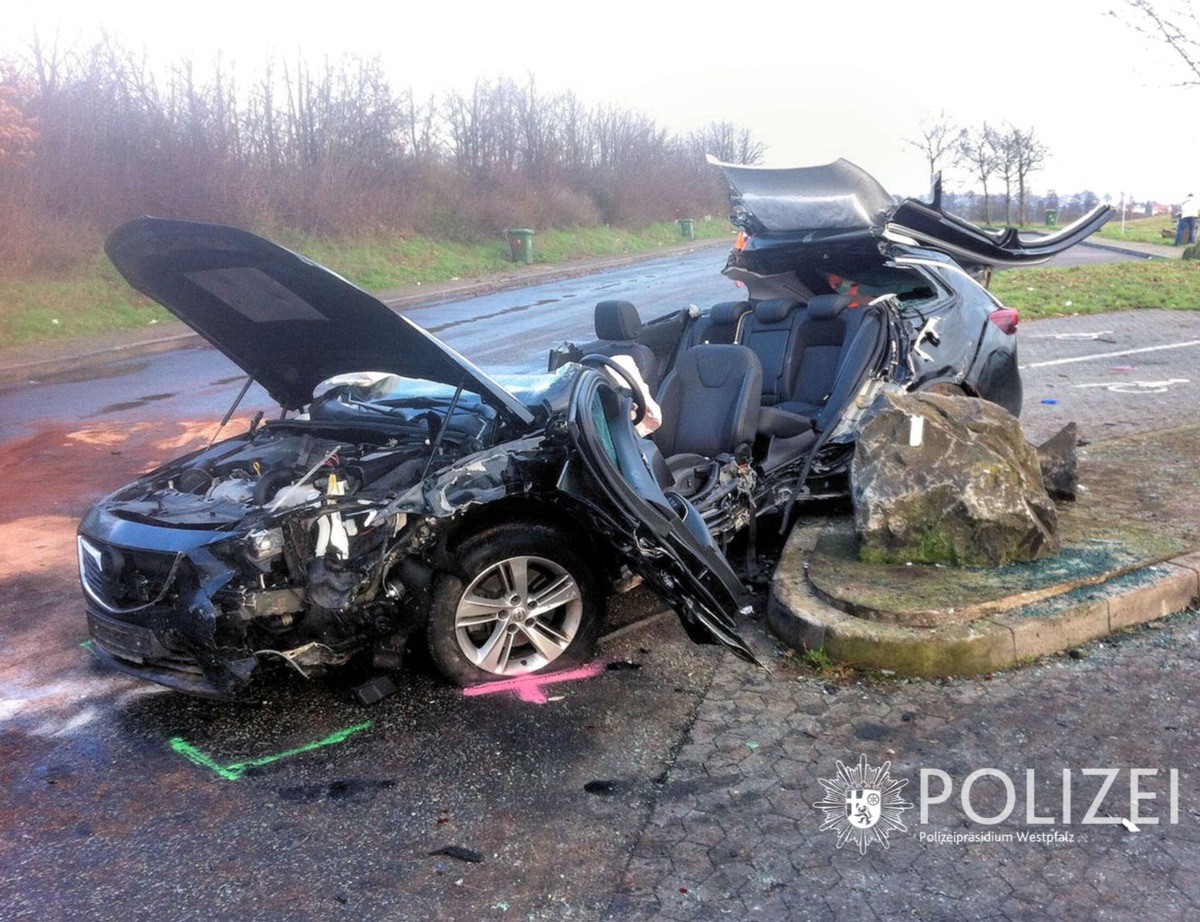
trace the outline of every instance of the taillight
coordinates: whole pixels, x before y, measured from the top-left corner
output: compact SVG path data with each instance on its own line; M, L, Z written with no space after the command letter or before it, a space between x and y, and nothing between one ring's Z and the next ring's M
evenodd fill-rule
M1008 308L999 308L994 310L988 315L988 319L1002 330L1007 335L1014 335L1017 331L1019 320L1019 314L1016 309Z

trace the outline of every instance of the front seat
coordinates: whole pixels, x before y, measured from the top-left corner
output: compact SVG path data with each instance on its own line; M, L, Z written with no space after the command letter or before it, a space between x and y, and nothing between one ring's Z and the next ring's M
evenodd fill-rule
M672 370L663 380L658 397L663 422L651 437L665 457L677 487L684 495L692 495L715 458L724 455L732 456L741 446L752 446L757 431L761 401L762 371L757 355L744 346L729 344L705 344L695 346L680 353Z
M611 356L626 354L631 356L643 378L653 388L658 380L657 358L649 347L636 341L642 329L642 322L635 306L631 302L620 300L607 300L596 303L594 311L594 327L598 342L586 346L587 352Z

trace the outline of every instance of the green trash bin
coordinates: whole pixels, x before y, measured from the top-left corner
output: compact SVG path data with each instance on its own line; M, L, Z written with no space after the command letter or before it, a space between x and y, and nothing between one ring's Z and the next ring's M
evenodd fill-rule
M1045 225L1049 227L1057 226L1058 209L1047 209L1045 215Z
M690 240L694 239L694 223L693 219L687 218L680 218L678 223L681 235L684 239Z
M511 254L512 262L522 262L527 265L533 263L533 230L524 228L512 228L505 231Z

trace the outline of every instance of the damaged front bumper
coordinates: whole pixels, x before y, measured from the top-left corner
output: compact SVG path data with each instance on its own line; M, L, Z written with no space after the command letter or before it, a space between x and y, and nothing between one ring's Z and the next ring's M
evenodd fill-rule
M303 588L257 586L236 562L245 542L241 534L153 526L121 519L93 509L82 523L78 541L80 576L85 592L92 653L110 667L197 696L228 699L243 695L262 666L287 665L309 676L327 667L346 663L364 642L362 636L308 636L315 621Z
M208 677L193 658L179 655L163 646L152 630L127 623L94 611L88 610L89 641L88 648L99 661L111 669L196 696L228 701L238 697L236 685L229 682L215 682ZM251 672L257 665L257 659L250 657Z

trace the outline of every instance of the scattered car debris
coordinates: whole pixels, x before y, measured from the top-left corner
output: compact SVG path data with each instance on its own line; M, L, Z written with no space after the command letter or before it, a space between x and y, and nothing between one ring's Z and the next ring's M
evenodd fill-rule
M1042 472L1043 482L1048 493L1053 499L1063 501L1073 501L1077 499L1079 483L1078 474L1078 456L1076 450L1080 443L1075 422L1065 425L1060 431L1037 447Z
M431 852L430 856L442 855L466 862L475 863L480 863L484 861L484 854L478 851L467 847L457 845L448 845Z
M354 691L355 698L364 705L370 705L375 703L397 692L397 688L394 682L386 676L376 676L358 686Z

